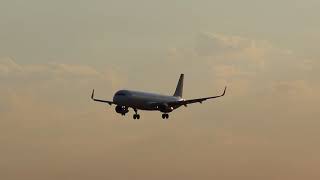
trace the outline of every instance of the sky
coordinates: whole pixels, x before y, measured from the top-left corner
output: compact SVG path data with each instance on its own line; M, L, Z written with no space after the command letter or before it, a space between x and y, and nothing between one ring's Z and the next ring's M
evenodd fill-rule
M44 0L1 0L0 6L0 178L4 180L29 179L65 180L106 179L183 179L188 180L199 179L242 180L319 179L320 151L319 135L320 69L318 43L320 39L320 0L277 0L261 1L253 0L231 1L205 0L199 1L187 0L137 1L63 0L50 1ZM90 101L91 90L95 88L97 97L112 100L113 94L120 89L141 90L171 95L174 91L180 72L185 74L184 99L219 95L226 84L228 88L226 97L181 108L170 114L170 119L163 121L159 112L138 112L142 115L139 121L132 120L132 110L125 118L114 112L115 107Z

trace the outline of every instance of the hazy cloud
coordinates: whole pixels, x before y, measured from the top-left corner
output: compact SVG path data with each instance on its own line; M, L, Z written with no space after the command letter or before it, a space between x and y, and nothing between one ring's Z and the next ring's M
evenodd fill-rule
M14 62L11 58L0 58L0 75L3 76L7 76L12 73L22 71L21 66L20 66Z
M236 52L250 45L250 42L246 39L236 36L226 36L221 34L213 33L200 33L197 38L196 45L195 49L198 54L202 56L207 56L219 54L229 52Z
M18 64L11 58L0 58L0 75L5 76L24 75L22 76L29 75L39 75L43 74L62 75L69 75L76 76L89 77L93 76L98 77L102 75L97 70L92 67L84 65L70 64L49 63L45 64L30 64L22 65Z
M19 116L20 113L12 113L19 111L28 112L41 109L45 111L52 109L58 110L62 113L66 107L73 106L75 110L85 104L89 97L92 88L96 88L99 90L104 92L104 95L112 95L116 89L118 89L125 79L124 77L112 69L108 68L101 70L91 66L79 64L43 63L45 64L18 64L11 58L0 58L0 75L1 83L0 92L3 98L0 104L2 111L7 110L4 113L11 115L15 114ZM64 102L62 106L60 102ZM74 106L74 103L79 105ZM71 109L69 110L72 115Z
M272 51L272 47L268 42L264 41L260 41L238 36L232 36L223 34L211 33L200 33L197 39L196 38L196 43L195 50L199 56L207 56L207 58L211 58L213 60L218 60L227 62L232 61L233 63L237 63L237 61L248 61L252 63L256 64L260 66L263 66L269 51Z
M296 56L293 51L286 49L278 48L268 41L251 39L250 38L219 33L207 33L200 33L196 38L194 49L178 48L172 48L169 52L169 57L171 62L182 63L192 65L194 70L201 71L205 74L210 77L213 86L222 86L227 83L233 91L232 94L244 95L249 93L262 94L270 94L274 93L275 85L280 86L277 82L303 82L307 84L313 83L309 77L314 69L313 61L304 59L303 57ZM315 86L309 86L310 89Z

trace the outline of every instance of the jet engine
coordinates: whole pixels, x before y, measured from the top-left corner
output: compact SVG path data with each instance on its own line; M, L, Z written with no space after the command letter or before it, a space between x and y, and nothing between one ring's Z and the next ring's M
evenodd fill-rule
M123 115L129 112L128 108L124 106L116 106L115 109L116 112Z

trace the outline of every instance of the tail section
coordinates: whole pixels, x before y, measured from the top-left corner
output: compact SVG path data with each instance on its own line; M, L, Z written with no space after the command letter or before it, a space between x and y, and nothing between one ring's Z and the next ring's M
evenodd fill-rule
M183 86L184 78L184 74L181 74L179 80L175 91L174 96L178 97L182 97L183 93Z

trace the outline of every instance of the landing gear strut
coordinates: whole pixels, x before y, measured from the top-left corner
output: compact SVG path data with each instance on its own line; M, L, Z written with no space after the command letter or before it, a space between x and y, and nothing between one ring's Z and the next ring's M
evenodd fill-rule
M168 119L169 118L169 114L162 114L162 118L164 119Z
M133 119L140 119L140 115L137 113L137 109L134 109L135 113L133 116Z

